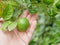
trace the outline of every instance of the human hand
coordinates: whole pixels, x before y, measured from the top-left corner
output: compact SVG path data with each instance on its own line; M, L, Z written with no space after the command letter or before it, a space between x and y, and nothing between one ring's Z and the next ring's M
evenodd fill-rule
M0 22L0 45L28 45L30 41L32 36L37 24L36 19L37 19L37 15L32 15L27 11L29 10L25 10L22 15L21 17L26 17L29 21L30 25L27 30L26 32L19 32L16 27L13 31L9 32L9 31L2 32L1 28L2 22Z

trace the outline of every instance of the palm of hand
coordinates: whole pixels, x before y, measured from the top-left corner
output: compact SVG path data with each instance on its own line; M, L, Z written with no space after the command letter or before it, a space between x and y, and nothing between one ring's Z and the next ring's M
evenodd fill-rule
M29 14L27 10L25 10L22 15L21 17L25 17L29 20L30 24L30 25L26 32L20 32L16 29L12 30L14 31L8 32L10 31L2 32L0 28L0 45L28 45L29 42L36 27L36 21L37 15L31 16L33 15ZM1 27L2 23L0 23L0 27Z

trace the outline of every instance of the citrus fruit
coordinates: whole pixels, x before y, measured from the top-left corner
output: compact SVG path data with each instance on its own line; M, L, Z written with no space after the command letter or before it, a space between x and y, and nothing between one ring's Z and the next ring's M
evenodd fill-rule
M17 23L17 29L20 31L26 31L27 27L28 29L29 23L29 22L27 18L20 18Z

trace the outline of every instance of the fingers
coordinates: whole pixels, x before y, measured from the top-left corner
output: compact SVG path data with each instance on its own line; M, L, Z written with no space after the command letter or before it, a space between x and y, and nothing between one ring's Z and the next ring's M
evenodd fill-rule
M30 13L27 17L28 21L29 20L31 19L31 15Z
M37 20L36 22L38 15L37 14L35 15L31 16L33 15L29 16L28 15L28 19L30 19L30 26L27 30L27 34L30 38L31 39L33 33L34 33L37 23Z
M29 19L30 24L35 20L37 19L38 15L36 13L35 15L29 14L27 17L28 21Z
M32 15L34 16L28 15L27 19L28 18L30 22L30 25L27 31L29 31L32 26L32 29L34 29L34 24L36 27L37 20L36 22L37 16L38 15Z
M33 34L34 31L36 27L37 23L37 22L38 21L34 20L31 25L29 31L29 33Z
M25 10L21 16L22 17L27 17L28 13L29 14L28 10Z
M35 19L31 24L31 25L27 31L27 35L29 36L30 40L35 30L37 23L37 21Z
M30 24L35 20L37 20L38 15L36 14L32 16L30 20Z
M30 14L27 16L27 20L28 18L30 25L31 23L30 22L31 18L31 14Z

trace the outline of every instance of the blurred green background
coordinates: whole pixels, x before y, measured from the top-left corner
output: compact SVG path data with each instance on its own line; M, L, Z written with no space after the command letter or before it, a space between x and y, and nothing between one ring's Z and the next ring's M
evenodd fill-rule
M46 3L41 3L40 6L40 11L41 11L38 18L38 20L37 24L38 22L37 27L35 31L31 41L29 45L58 45L59 44L60 45L59 42L60 44L60 9L57 9L56 7L56 3L59 1L60 3L60 0L55 0L54 1L54 3L50 5L44 4ZM51 0L49 1L53 1L54 0ZM60 7L60 6L59 5L59 7Z

